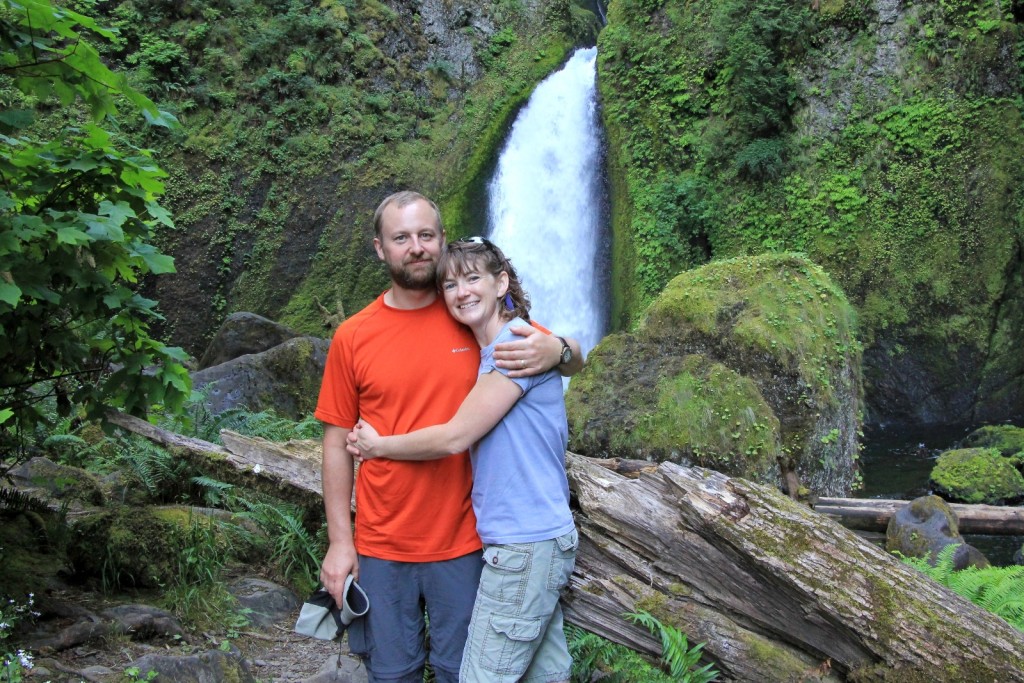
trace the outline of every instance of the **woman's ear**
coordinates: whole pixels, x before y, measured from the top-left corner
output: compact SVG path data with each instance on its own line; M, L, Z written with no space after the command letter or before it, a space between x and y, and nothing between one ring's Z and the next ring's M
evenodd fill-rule
M509 285L509 281L508 272L502 271L498 276L498 294L497 298L500 299L505 295L508 290Z

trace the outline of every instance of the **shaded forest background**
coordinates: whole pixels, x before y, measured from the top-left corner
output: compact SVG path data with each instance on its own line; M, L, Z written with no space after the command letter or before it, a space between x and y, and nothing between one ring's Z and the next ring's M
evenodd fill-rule
M229 312L250 310L307 333L326 335L325 312L357 311L387 285L370 244L370 216L379 199L395 189L414 187L438 199L450 233L482 232L487 178L510 120L534 87L578 45L597 43L614 231L613 325L627 330L674 275L709 261L769 251L802 251L834 277L857 309L865 362L868 422L979 422L1019 418L1024 412L1024 287L1021 216L1021 3L992 0L909 3L890 0L757 1L611 0L602 30L594 10L566 0L477 2L199 0L68 3L119 31L116 40L101 47L105 59L182 124L179 128L129 131L169 173L164 200L176 227L157 233L158 245L175 258L177 273L150 279L147 289L167 318L161 332L196 357Z

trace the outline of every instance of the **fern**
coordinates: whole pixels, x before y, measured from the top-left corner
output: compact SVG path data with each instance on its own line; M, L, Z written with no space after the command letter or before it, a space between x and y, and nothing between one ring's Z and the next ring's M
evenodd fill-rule
M662 660L668 668L673 680L683 683L709 683L717 679L719 673L712 669L712 663L699 668L694 668L700 659L704 643L689 647L687 636L673 626L664 624L646 611L641 611L624 615L635 623L645 626L652 634L660 636L663 650Z
M935 566L930 565L926 558L910 558L900 555L901 560L975 604L999 616L1018 629L1024 631L1024 566L979 568L971 567L960 570L954 570L953 558L957 546L952 544L945 547L939 554Z
M198 438L215 443L220 443L220 431L226 429L250 436L263 438L272 441L282 442L292 439L315 439L322 437L322 429L319 422L311 415L298 422L289 418L281 416L272 411L251 412L244 408L234 408L215 415L206 408L205 397L199 393L187 409L187 416L172 423L171 428Z
M589 683L597 677L604 683L672 683L671 679L658 669L653 667L636 652L572 625L566 625L565 630L569 651L573 661L571 675L571 683Z
M270 550L273 564L282 577L303 590L312 590L319 571L320 563L325 551L323 538L307 530L303 520L302 508L284 503L273 503L253 501L240 498L235 501L246 509L238 516L253 521L266 532L273 546ZM239 527L239 533L247 533ZM250 541L259 542L250 537Z
M623 616L645 626L661 638L663 649L662 661L669 675L653 667L637 653L625 647L571 625L565 627L566 636L573 662L572 683L589 683L597 673L603 682L614 683L709 683L717 679L719 673L711 669L711 664L698 668L694 668L699 661L704 644L689 647L686 636L674 627L664 625L649 613L642 612Z
M191 481L199 488L206 505L212 507L222 506L228 502L230 496L235 489L234 485L203 475L192 477Z
M146 490L149 495L158 500L174 500L184 493L183 484L189 482L189 473L190 467L187 462L174 456L164 448L141 437L134 437L124 440L119 460L121 465L128 470L136 481Z

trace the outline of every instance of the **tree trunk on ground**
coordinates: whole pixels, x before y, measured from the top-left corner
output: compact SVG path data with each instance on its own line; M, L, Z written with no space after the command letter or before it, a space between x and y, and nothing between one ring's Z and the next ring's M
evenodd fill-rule
M210 476L231 484L243 486L310 508L323 508L321 478L322 448L319 441L291 441L283 444L222 430L220 436L226 446L180 435L158 427L146 421L120 412L111 411L106 415L109 422L167 447L171 452L187 459Z
M885 531L890 519L901 508L911 502L906 500L873 499L821 498L813 505L816 511L833 519L847 528L868 531ZM958 531L962 534L1024 535L1024 507L1000 506L974 504L970 505L950 503L949 507L957 517Z
M566 613L571 622L642 651L658 653L661 647L641 629L625 624L621 614L642 609L688 633L692 642L706 642L705 651L726 678L747 681L1024 681L1024 635L1001 619L973 605L853 533L770 488L713 472L666 463L631 480L569 453L570 481L580 509L577 519L583 538Z
M727 681L775 681L1024 682L1024 635L1001 619L969 603L853 533L769 487L697 468L613 460L599 463L569 452L566 459L582 537L576 570L566 601L567 620L641 652L661 655L660 641L621 616L642 609L687 633L692 643L705 642L705 653ZM140 420L119 418L118 424L187 453L194 462L212 465L216 477L228 472L252 486L305 500L320 497L319 462L315 451L296 456L296 447L225 433L226 448L161 431Z

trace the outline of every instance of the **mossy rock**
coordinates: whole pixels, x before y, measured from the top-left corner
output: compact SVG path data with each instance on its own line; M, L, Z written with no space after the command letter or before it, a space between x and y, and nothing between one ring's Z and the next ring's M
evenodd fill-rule
M322 338L304 336L292 338L263 352L243 355L202 370L192 373L193 389L204 392L206 408L214 415L233 409L244 408L253 412L271 410L282 416L298 420L310 414L315 407L330 341Z
M975 430L965 438L962 445L966 448L996 448L1004 457L1024 457L1024 428L1008 425L988 425Z
M947 502L938 496L931 495L917 498L898 510L890 519L886 531L886 549L891 552L898 552L908 557L925 558L933 565L937 563L940 552L949 545L957 546L952 557L954 568L960 570L969 566L984 567L989 566L988 560L976 549L966 543L958 531L958 519Z
M40 497L59 501L76 502L92 505L102 505L105 498L101 484L95 476L86 470L77 467L61 464L42 456L35 457L13 469L10 474L19 489L34 493Z
M158 507L137 507L121 506L86 517L73 525L67 551L68 562L74 574L80 578L100 579L107 587L155 588L167 585L180 574L178 562L184 550L194 544L191 532L194 525L214 524L211 520L196 516L194 509L184 506ZM204 540L209 540L210 535L204 535Z
M941 454L931 473L931 481L945 498L970 504L1002 504L1019 500L1024 496L1024 477L996 448L968 448L948 451Z
M566 397L572 450L595 457L622 457L695 464L756 481L780 482L779 462L796 471L807 490L826 495L847 495L855 482L858 420L861 399L860 352L855 337L852 307L821 269L798 254L771 254L718 262L678 275L664 290L632 332L609 335L590 352L585 369L571 381Z

